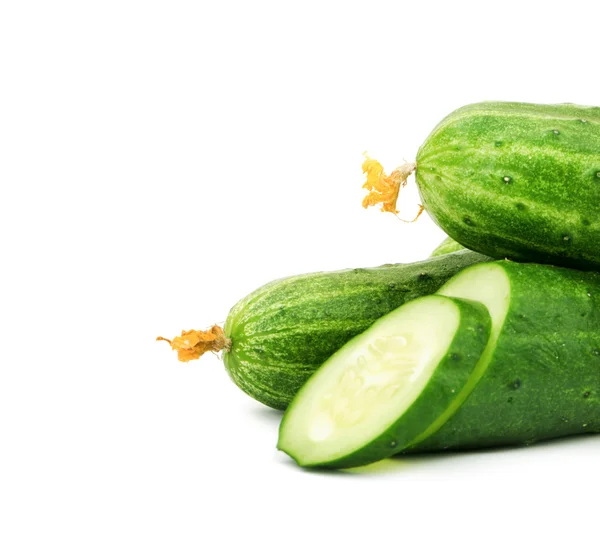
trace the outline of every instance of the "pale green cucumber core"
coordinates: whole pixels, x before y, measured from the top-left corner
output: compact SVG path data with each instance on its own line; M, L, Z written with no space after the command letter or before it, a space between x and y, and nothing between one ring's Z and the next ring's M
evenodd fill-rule
M409 447L423 441L437 431L457 410L469 395L485 372L493 353L510 304L510 281L503 268L495 263L485 263L466 269L448 281L436 294L477 301L483 304L489 311L492 323L490 337L486 347L468 381L445 411L421 434L412 441Z
M404 413L420 394L447 351L459 327L460 312L456 305L439 296L430 296L408 304L381 318L362 334L352 340L339 350L312 376L294 401L286 416L285 431L281 436L278 446L303 465L319 464L351 454L378 437Z

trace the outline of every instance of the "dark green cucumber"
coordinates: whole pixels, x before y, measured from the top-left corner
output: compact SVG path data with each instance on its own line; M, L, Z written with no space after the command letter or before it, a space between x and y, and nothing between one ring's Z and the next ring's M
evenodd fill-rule
M362 465L390 456L402 450L452 406L460 390L464 388L488 342L491 325L489 313L481 303L434 295L409 302L380 319L366 331L349 342L324 363L294 398L281 423L278 447L296 460L299 465L344 468Z
M474 252L463 251L416 263L308 274L282 279L263 286L236 304L230 312L224 327L225 337L231 341L229 350L223 353L224 363L233 381L247 394L268 406L278 409L285 409L303 384L322 363L350 339L364 331L379 318L408 301L434 292L450 278L464 268L490 259Z
M568 435L600 431L600 274L536 264L524 264L500 261L468 269L447 283L438 293L480 301L488 307L493 321L492 337L469 383L458 396L464 402L448 413L413 443L412 451L471 448L527 443Z
M448 237L438 245L433 251L430 256L430 258L451 253L458 251L464 250L466 248L451 238Z
M465 247L499 259L504 258L588 269L600 269L600 135L600 108L579 106L571 104L549 105L497 102L486 102L466 106L452 113L437 126L419 149L416 161L416 178L423 205L435 222L450 236Z

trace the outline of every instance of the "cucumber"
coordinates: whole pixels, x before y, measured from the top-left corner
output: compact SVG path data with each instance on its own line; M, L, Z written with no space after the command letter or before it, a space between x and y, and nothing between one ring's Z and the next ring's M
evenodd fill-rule
M467 268L449 281L436 294L410 302L377 322L365 333L355 338L324 364L297 395L285 415L280 428L279 447L303 466L348 467L371 462L394 454L526 444L569 435L600 432L600 274L544 265L496 261ZM381 369L381 359L365 358L370 345L404 340L385 359L390 375L384 385L401 384L401 399L382 397L379 402L366 403L364 387L370 385L357 380ZM485 328L481 312L488 313L491 320L489 338L483 348L471 332L461 348L448 338L458 325L450 307L427 302L443 297L470 302L462 305L460 321L455 340L470 327ZM435 364L456 354L469 362L459 368ZM403 372L405 363L417 368L407 381ZM466 306L471 307L471 320L467 323ZM473 318L477 305L481 309L478 320Z
M412 451L427 451L445 449L461 449L531 443L536 441L576 434L600 431L600 274L535 264L524 264L500 261L468 269L447 283L438 293L445 295L462 297L481 302L488 307L493 321L491 340L467 388L465 402L452 414L446 413L447 423L441 420L413 445Z
M365 187L373 190L362 204L366 206L383 202L385 211L394 211L398 191L410 173L414 171L423 206L435 222L452 238L467 248L499 259L503 258L587 269L600 269L600 117L600 108L569 104L547 105L501 102L484 102L466 106L452 113L440 122L418 150L415 164L405 164L388 177L379 171L380 165L368 159L362 169L369 174Z
M408 301L434 292L459 271L476 263L490 260L486 257L467 250L416 263L389 265L366 269L356 269L308 274L286 278L272 282L258 289L240 301L231 309L223 329L215 325L209 332L187 331L182 336L169 341L182 361L194 360L207 351L223 351L223 361L230 376L240 389L263 404L278 409L285 409L303 384L322 363L350 339L364 331L379 318Z
M381 318L364 333L350 341L337 352L313 375L295 398L283 418L277 447L292 457L299 465L344 468L362 465L389 456L402 450L446 411L469 379L488 341L491 324L489 314L483 305L453 298L431 295L410 302Z
M430 256L430 258L439 256L458 251L464 250L466 248L451 238L448 237L438 245L433 251Z

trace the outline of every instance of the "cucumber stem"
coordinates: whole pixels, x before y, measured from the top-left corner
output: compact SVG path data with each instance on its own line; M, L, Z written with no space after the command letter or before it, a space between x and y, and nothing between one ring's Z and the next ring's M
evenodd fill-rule
M155 339L158 341L165 341L169 343L173 350L177 351L179 361L186 362L200 358L204 353L211 352L230 351L232 343L230 339L226 337L221 326L215 325L207 331L190 330L181 332L181 336L178 336L171 340L160 336Z
M390 212L396 215L399 213L396 207L401 187L406 186L408 177L416 170L416 163L406 163L398 167L389 176L384 172L383 167L379 162L371 158L365 153L366 158L362 165L363 173L367 175L366 180L362 187L370 191L363 200L362 204L364 208L381 204L381 212ZM411 220L400 219L405 222L413 222L417 220L423 211L423 206L419 204L419 210L416 216Z

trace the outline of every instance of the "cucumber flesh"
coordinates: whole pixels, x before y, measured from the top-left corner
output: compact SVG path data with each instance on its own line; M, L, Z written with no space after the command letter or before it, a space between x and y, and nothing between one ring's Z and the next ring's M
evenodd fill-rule
M404 448L441 415L466 383L488 341L490 326L489 314L482 305L434 295L421 298L408 303L380 319L362 334L356 337L334 354L308 381L293 401L282 421L278 446L303 466L351 467L391 456Z
M492 320L492 334L490 343L486 349L492 349L492 341L498 336L507 313L510 300L510 282L507 275L502 266L495 263L485 263L473 270L466 270L449 281L437 291L439 295L462 298L477 301L484 304L490 313Z

